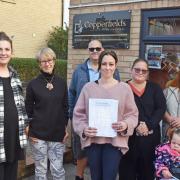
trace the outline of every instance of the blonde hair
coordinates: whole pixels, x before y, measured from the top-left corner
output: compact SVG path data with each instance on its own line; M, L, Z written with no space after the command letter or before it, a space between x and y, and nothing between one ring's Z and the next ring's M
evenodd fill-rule
M179 70L176 74L175 78L174 79L167 82L166 87L173 86L171 87L176 87L180 89L180 72Z
M167 135L169 139L170 143L171 142L173 135L176 134L180 136L180 128L173 128L169 127L167 130Z
M38 62L42 59L46 59L44 60L51 59L56 60L56 55L54 51L50 48L48 47L44 47L46 48L43 48L36 54L36 58Z

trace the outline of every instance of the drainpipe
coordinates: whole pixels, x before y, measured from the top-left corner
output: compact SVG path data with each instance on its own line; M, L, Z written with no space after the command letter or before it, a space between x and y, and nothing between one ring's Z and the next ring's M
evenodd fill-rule
M62 6L61 11L62 9L61 18L61 27L64 27L64 0L61 0L61 6L62 4L61 8Z

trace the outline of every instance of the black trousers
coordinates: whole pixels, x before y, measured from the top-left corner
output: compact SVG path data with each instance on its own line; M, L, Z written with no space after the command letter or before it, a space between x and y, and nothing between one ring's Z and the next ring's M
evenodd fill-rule
M160 134L159 132L155 132L154 134L144 137L146 136L138 136L134 135L130 137L129 142L129 151L122 157L119 168L119 180L154 180L155 174L154 162L155 158L155 148L160 142Z
M18 161L15 161L11 163L6 162L0 163L0 180L17 180L17 175Z

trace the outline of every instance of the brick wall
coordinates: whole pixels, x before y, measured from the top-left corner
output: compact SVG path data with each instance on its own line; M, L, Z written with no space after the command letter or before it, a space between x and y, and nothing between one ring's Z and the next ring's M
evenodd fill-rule
M0 27L0 31L5 31L9 36L13 36L14 56L19 57L34 57L38 50L42 47L46 45L46 41L49 31L52 30L52 26L62 26L62 5L61 0L17 0L12 0L8 2L15 2L13 3L4 2L0 1L0 5L1 9L0 14L1 19L0 22L1 26Z
M70 82L72 75L72 73L77 64L82 63L84 59L88 56L87 50L77 49L73 49L72 46L72 36L73 16L76 14L91 13L102 12L115 11L128 10L132 10L131 22L130 39L130 49L118 49L116 50L119 59L118 68L120 71L121 78L124 80L128 79L130 76L130 69L131 65L135 58L139 56L140 35L141 15L141 9L162 8L180 7L180 0L152 0L141 2L136 2L130 3L130 0L113 1L107 0L71 0L70 3L71 3L70 10L70 25L68 46L68 73L67 75L68 79L68 83ZM82 5L87 5L89 2L89 5L93 4L96 6L79 7L77 6ZM103 3L117 3L113 5L107 4L109 5L103 5Z

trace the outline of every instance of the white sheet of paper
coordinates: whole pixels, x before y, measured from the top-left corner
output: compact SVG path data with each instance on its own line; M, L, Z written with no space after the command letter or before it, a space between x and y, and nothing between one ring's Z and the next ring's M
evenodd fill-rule
M113 137L117 136L117 132L113 129L112 128L112 123L117 122L118 116L118 100L110 99L96 99L90 98L89 101L89 127L93 127L97 128L97 136L106 137Z

